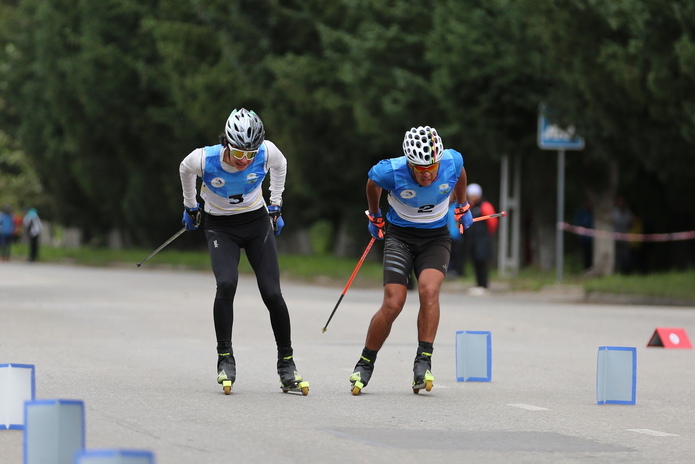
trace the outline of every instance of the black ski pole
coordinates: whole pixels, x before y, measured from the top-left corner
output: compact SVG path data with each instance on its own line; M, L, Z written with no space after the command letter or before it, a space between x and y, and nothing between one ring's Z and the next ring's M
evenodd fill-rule
M141 262L137 263L137 267L139 267L145 262L151 258L177 238L186 231L186 228L184 227L173 235L143 260Z

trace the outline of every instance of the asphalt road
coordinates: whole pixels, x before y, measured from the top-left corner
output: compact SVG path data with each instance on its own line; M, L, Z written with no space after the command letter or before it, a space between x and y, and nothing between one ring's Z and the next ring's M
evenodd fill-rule
M410 387L416 344L417 295L413 292L378 359L372 381L359 397L351 396L348 378L361 352L369 320L381 301L381 289L350 288L326 333L320 332L342 289L283 282L283 290L292 315L295 358L299 369L312 385L308 396L281 393L275 370L275 350L268 317L252 278L242 277L237 295L234 342L239 375L232 394L226 397L215 380L216 353L212 320L213 279L209 272L166 271L149 268L93 268L13 262L0 264L0 363L36 364L37 399L79 399L85 402L87 448L147 449L154 452L158 463L330 463L334 462L413 463L615 463L692 463L695 452L695 351L645 347L655 327L682 327L695 339L695 308L583 304L557 296L502 294L479 297L449 291L442 294L442 317L433 360L435 387L431 392L414 395ZM607 345L637 347L637 405L596 405L597 347ZM456 382L455 333L459 330L488 330L492 332L492 382ZM0 463L22 463L22 431L0 430Z

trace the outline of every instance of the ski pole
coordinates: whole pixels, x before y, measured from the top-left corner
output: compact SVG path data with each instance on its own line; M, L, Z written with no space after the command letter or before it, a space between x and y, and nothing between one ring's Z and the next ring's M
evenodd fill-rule
M507 213L506 214L506 210L501 212L492 214L473 218L473 222L475 222L487 220L492 218L501 217L505 217ZM459 224L459 230L462 235L464 232L463 228L463 224Z
M498 213L482 216L477 217L473 219L473 222L476 222L485 220L498 217L505 217L507 213L505 212L507 211L503 211Z
M173 235L143 260L141 262L137 263L137 267L139 267L145 262L151 258L177 238L186 231L186 228L184 227Z
M322 330L322 333L325 333L330 322L342 300L360 268L376 239L373 236L356 266L349 279L329 317L328 320Z

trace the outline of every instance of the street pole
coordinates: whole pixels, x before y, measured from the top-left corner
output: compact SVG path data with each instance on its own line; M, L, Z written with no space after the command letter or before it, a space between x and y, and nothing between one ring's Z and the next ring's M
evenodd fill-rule
M564 202L565 180L565 150L561 148L558 152L557 177L557 210L556 233L556 283L561 284L563 277L563 251L564 247L563 238L563 230L558 226L564 219Z

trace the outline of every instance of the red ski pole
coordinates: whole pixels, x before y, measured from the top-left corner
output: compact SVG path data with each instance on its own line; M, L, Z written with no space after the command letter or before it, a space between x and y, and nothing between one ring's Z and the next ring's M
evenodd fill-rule
M376 239L373 236L356 266L349 279L329 317L328 320L322 330L322 333L326 333L327 327L336 311L347 291L354 279L370 250Z
M487 220L492 218L501 217L505 217L507 213L506 214L506 210L501 212L483 216L480 216L473 219L473 222L475 222ZM459 230L462 235L464 232L463 228L463 224L459 224Z

